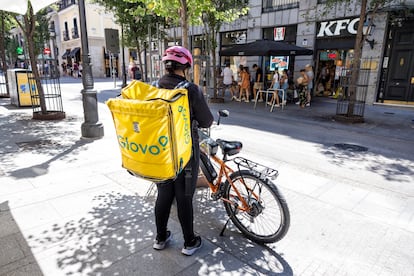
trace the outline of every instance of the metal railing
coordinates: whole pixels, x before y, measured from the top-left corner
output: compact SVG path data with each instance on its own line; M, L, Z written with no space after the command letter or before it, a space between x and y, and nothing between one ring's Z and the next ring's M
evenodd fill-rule
M364 115L365 106L368 89L368 87L371 71L371 67L370 65L372 61L370 58L365 60L361 60L360 66L358 66L354 69L352 67L349 69L344 69L341 74L339 81L339 89L340 89L337 102L337 106L336 115L355 118L359 117L362 119ZM352 83L352 70L359 70L358 71L357 79L356 83Z
M278 10L291 9L300 7L299 6L299 1L297 0L262 0L262 12L270 12Z

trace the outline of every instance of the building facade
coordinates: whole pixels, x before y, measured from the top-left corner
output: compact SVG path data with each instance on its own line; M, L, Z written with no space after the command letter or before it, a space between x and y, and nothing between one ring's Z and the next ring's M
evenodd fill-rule
M359 1L337 4L334 9L326 10L324 0L251 0L249 4L249 15L222 26L218 37L219 45L217 52L233 45L246 43L262 39L277 40L314 50L314 55L308 56L264 57L264 64L261 57L220 57L220 63L215 66L222 66L226 63L230 63L234 73L240 63L251 67L254 63L263 64L269 77L275 68L281 69L285 68L290 70L295 78L306 64L311 64L315 72L315 88L323 81L324 91L314 91L322 96L333 96L341 85L341 76L346 75L354 61L354 47L361 9ZM399 104L414 104L414 0L397 0L375 11L368 11L364 30L365 36L363 42L362 54L360 68L367 72L366 81L367 88L366 102L370 104L377 102ZM201 58L208 55L204 48L208 45L205 40L207 30L202 27L191 28L191 47L195 53L201 52ZM170 30L170 44L172 39L172 31L176 34L180 30Z
M113 14L106 12L104 8L89 1L85 1L85 8L89 54L91 58L93 77L106 77L117 76L121 69L120 57L119 36L121 30L120 26L116 23ZM54 27L56 35L56 46L58 54L56 56L60 65L63 65L61 69L63 75L73 75L74 64L82 64L82 57L81 34L79 18L79 6L77 0L63 0L58 2L59 8L51 19L51 25ZM114 31L118 36L110 41L108 41L108 32ZM118 45L117 49L107 49L110 44Z
M211 76L213 68L224 67L225 63L230 63L233 72L237 72L238 66L242 64L250 67L254 64L264 64L266 75L269 81L274 70L288 69L295 80L300 70L310 63L315 70L315 93L324 96L335 96L341 86L341 77L348 73L354 60L354 48L361 9L359 1L344 2L327 11L323 0L250 0L248 15L229 23L223 24L218 35L217 55L225 48L262 39L277 40L313 50L313 55L309 56L245 57L247 56L220 57L215 65L211 65L209 29L202 26L191 26L189 30L189 44L194 54L196 63L193 76L195 82L212 84ZM368 11L365 26L362 53L360 68L367 72L366 83L367 88L366 103L385 103L414 105L414 0L394 0L390 4L375 11ZM88 43L94 77L107 77L118 76L122 66L120 48L108 50L108 36L106 31L116 31L119 35L122 29L114 20L114 16L98 5L86 0L86 12ZM73 69L73 63L82 63L82 51L78 0L60 0L58 11L51 12L51 29L55 33L49 47L59 64ZM181 27L176 27L166 30L168 36L165 43L160 43L160 39L151 41L149 51L141 53L145 68L146 81L161 76L163 69L161 58L163 50L170 45L181 44ZM125 50L126 65L131 60L136 59L138 54ZM62 66L62 73L70 74L69 70L64 71ZM317 88L322 82L323 90ZM120 39L113 39L119 43Z

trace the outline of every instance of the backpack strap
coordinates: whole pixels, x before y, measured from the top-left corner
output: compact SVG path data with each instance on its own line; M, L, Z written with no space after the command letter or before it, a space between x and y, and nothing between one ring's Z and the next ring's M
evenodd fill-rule
M191 198L193 189L192 186L192 176L193 178L192 171L192 164L190 163L185 167L184 171L185 181L185 196ZM187 89L188 88L190 84L187 80L184 80L182 81L176 85L174 89L185 88ZM191 106L189 104L190 112L190 118L192 118ZM194 153L194 148L193 151ZM190 161L191 163L191 158Z
M191 198L193 189L192 186L192 166L190 162L184 169L185 185L185 196ZM190 85L190 83L186 80L184 80L180 82L173 88L176 89L183 88L187 89ZM160 88L159 84L159 80L156 80L151 83L151 85ZM192 113L191 106L189 106L190 110L190 118L193 118ZM179 97L183 95L181 94L180 93ZM193 146L194 148L194 143ZM191 158L190 161L191 163Z
M176 85L174 89L184 88L188 88L190 84L187 80L184 80L182 81Z
M156 80L152 82L151 85L156 87L159 88L160 88L159 84L159 80Z
M187 88L188 88L190 84L187 80L184 80L180 82L172 89ZM156 87L159 88L160 88L159 84L159 80L156 80L152 82L151 85Z

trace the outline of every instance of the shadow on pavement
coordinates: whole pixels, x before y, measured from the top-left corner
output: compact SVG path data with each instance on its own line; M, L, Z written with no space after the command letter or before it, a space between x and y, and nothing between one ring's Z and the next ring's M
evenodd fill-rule
M0 203L0 247L2 252L0 260L0 275L43 275L41 270L31 251L31 250L22 234L18 225L14 219L7 202L7 201Z
M80 150L83 146L92 142L94 140L86 139L80 139L77 141L67 149L56 154L51 154L53 157L49 159L45 162L32 166L16 170L10 171L9 175L17 179L26 178L30 178L39 176L47 174L50 164L57 160L64 159L68 154L75 153ZM28 142L23 143L29 146L38 146L37 150L44 153L48 150L44 148L38 148L42 145L41 141L45 142L46 147L50 145L55 146L52 141L44 140L34 141L36 143ZM34 149L29 149L32 151Z
M219 247L229 256L233 256L255 270L250 272L247 268L245 272L255 274L257 271L266 275L293 275L292 270L287 261L271 247L277 247L277 243L264 246L255 243L249 240L241 234L231 221L224 232L223 236L219 236L228 217L225 208L221 200L215 201L211 200L209 189L202 188L197 190L195 207L195 229L199 230L201 235ZM222 271L235 271L235 266L239 263L231 263L230 259L226 258L227 263L223 260L222 266L229 266ZM218 275L221 271L214 271L208 270L206 274L211 273ZM218 261L221 258L217 257Z
M91 140L79 138L80 133L78 125L80 125L80 118L71 116L59 121L41 120L33 120L31 114L27 113L17 112L15 113L8 113L4 115L0 115L0 130L2 134L2 139L0 142L0 161L2 165L3 174L7 173L15 178L28 178L46 174L51 163L57 160L63 160L74 157L68 157L69 153L75 154L83 150L83 146L91 142Z
M153 196L141 197L133 195L113 194L107 193L93 198L94 207L82 218L53 225L50 229L40 229L38 235L28 237L28 241L34 251L55 249L54 257L59 272L68 275L78 274L85 275L138 275L144 271L150 275L200 275L207 272L211 274L218 275L224 272L232 272L247 275L259 272L269 275L293 275L292 270L286 261L270 247L264 247L250 242L233 229L229 229L225 237L219 237L219 232L225 219L224 207L218 202L205 202L197 194L195 205L196 228L206 241L204 246L192 257L183 256L180 251L182 245L181 230L174 211L170 220L169 227L174 234L174 239L164 251L156 251L152 249L155 228L153 214Z

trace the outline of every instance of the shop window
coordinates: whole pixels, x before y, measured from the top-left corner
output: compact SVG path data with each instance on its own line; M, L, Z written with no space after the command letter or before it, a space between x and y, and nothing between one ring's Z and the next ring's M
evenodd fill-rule
M245 44L247 41L247 31L245 30L239 30L237 31L233 31L220 33L220 38L221 46L229 46L237 44Z

